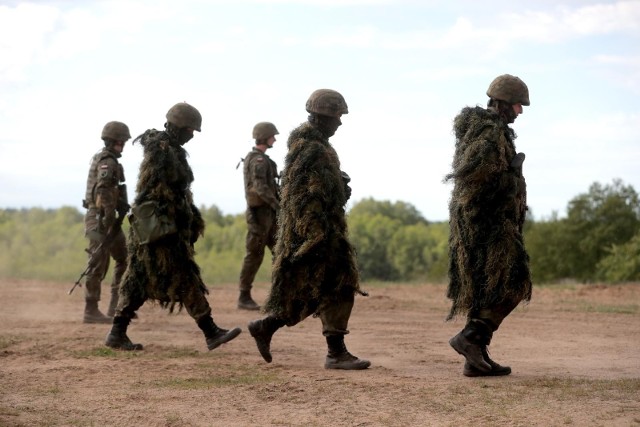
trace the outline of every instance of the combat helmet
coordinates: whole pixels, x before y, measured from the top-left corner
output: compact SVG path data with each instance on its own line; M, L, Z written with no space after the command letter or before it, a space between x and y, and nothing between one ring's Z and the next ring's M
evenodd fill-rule
M344 98L339 92L329 89L318 89L312 93L306 103L306 111L310 113L314 113L326 116L335 117L339 117L343 114L348 114L348 107Z
M273 123L269 122L260 122L255 125L253 129L252 136L256 141L261 140L265 140L275 135L278 135L279 133L277 129Z
M103 128L101 136L101 139L105 140L122 141L126 141L131 138L130 132L128 126L122 122L116 121L109 121Z
M180 128L190 128L200 132L201 130L202 117L199 111L194 107L189 104L183 102L176 104L169 109L166 115L167 122L172 124Z
M529 93L526 85L520 78L508 74L504 74L497 77L492 81L487 91L488 96L494 99L501 100L513 105L519 103L526 106L530 106Z

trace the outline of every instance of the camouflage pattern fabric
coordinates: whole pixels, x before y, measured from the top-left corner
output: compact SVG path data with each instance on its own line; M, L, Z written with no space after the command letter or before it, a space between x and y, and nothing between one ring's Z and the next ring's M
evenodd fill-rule
M498 307L502 304L509 305L531 298L532 286L528 263L529 258L524 246L523 229L526 212L526 184L520 167L516 169L510 166L516 154L514 143L515 133L492 111L479 107L465 107L454 120L456 143L452 172L446 179L453 180L454 185L449 206L450 220L449 254L450 258L448 296L453 302L448 320L459 314L477 313L489 307Z
M150 200L156 201L162 214L174 219L178 231L150 244L141 245L132 231L129 236L129 266L123 279L120 291L120 304L116 312L119 316L125 308L126 315L131 315L131 311L139 308L145 300L152 299L173 311L177 303L180 310L184 305L195 320L210 314L211 310L205 296L208 291L201 277L199 268L194 259L194 250L193 245L204 232L204 222L198 209L193 203L193 198L190 186L194 179L192 171L187 161L187 153L178 142L177 133L173 134L167 131L148 130L136 139L144 147L144 156L140 166L135 204Z
M122 276L126 268L126 240L124 234L121 230L115 235L108 251L97 251L104 237L116 221L116 213L120 203L128 204L126 192L121 192L119 184L125 183L124 171L118 159L122 155L105 147L92 157L87 178L84 204L88 209L84 219L85 225L85 236L89 239L88 256L88 264L96 266L87 272L85 286L85 299L99 302L101 293L101 283L109 268L110 257L114 258L115 263L113 279L111 284L112 290L117 290Z
M278 174L276 163L267 155L255 147L247 155L244 160L243 175L244 173L245 196L248 207L256 207L266 205L277 211L279 207L279 189L277 181Z
M323 134L308 123L304 123L291 132L287 143L288 149L281 185L281 207L278 219L278 232L272 276L272 286L265 308L267 312L283 320L290 326L297 323L310 313L321 314L332 306L343 304L345 300L352 302L354 294L359 291L359 279L354 250L347 238L347 226L345 216L346 193L337 154Z

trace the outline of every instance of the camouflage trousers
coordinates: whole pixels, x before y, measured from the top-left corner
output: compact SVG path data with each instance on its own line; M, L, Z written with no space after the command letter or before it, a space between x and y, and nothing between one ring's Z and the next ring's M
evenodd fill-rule
M100 301L101 291L101 283L107 273L111 258L114 258L115 263L111 285L111 290L112 294L117 293L121 279L127 267L127 256L126 239L124 234L121 229L111 243L109 249L105 251L99 250L100 245L100 241L92 239L89 240L88 254L88 265L94 266L87 272L85 286L85 299L92 301Z
M196 322L202 318L207 316L211 316L212 310L204 292L197 286L185 287L185 291L183 294L181 303L188 313ZM121 316L132 319L135 313L149 298L142 296L142 293L131 294L121 287L119 298L119 303L115 313L116 316Z
M313 304L308 305L297 314L296 319L285 319L286 325L290 327L299 323L303 320L312 315L319 317L322 323L322 331L324 336L339 335L345 335L349 333L348 327L348 323L354 304L355 299L354 294L350 293L344 296L330 304L325 304L323 310L316 314L316 310L317 306Z
M497 330L505 318L517 307L520 302L519 300L506 300L488 307L475 311L469 313L467 317L467 323L473 320L480 320L489 325L494 333Z
M277 228L277 223L276 212L268 206L261 206L259 207L248 207L246 211L246 218L248 229L246 240L246 253L243 262L240 274L239 287L240 291L246 291L251 290L255 277L263 261L266 246L272 253L275 245Z

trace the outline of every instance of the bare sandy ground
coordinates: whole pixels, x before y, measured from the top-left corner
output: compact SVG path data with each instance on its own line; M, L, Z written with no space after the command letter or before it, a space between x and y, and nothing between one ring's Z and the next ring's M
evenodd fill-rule
M235 340L209 353L200 330L186 313L171 315L150 303L144 305L128 332L133 341L145 344L145 351L131 353L115 351L102 346L110 325L82 325L83 288L68 296L69 283L0 280L0 426L465 426L640 426L640 284L609 286L587 285L535 288L532 304L516 309L495 335L489 351L497 362L512 366L513 375L499 378L465 378L462 374L463 359L448 346L448 339L464 326L462 320L444 323L448 307L443 285L363 285L372 296L357 298L346 343L352 353L372 361L371 369L354 372L330 371L323 368L326 346L318 319L309 318L300 325L278 331L272 343L273 363L267 364L261 358L245 325L260 314L235 309L236 284L210 286L215 321L222 327L242 326L244 332ZM257 301L263 301L269 289L262 283L254 291Z

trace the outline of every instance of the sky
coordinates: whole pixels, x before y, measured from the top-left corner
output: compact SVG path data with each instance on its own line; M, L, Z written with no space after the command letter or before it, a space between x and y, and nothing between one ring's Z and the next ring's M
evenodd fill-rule
M151 128L163 129L166 111L177 102L189 102L203 114L202 130L186 146L195 178L192 188L197 206L216 206L226 214L241 214L245 208L241 168L235 167L253 146L252 129L256 122L273 121L280 133L269 156L283 168L288 134L308 117L304 106L309 95L318 88L336 89L345 97L350 112L331 141L339 155L342 169L352 177L352 204L364 198L413 204L428 221L447 221L451 184L442 181L450 170L455 140L452 133L452 120L464 106L486 105L489 82L505 72L520 77L529 87L531 104L514 123L517 151L527 154L523 169L528 188L528 204L536 220L565 215L569 200L588 191L592 183L611 184L616 178L640 190L640 0L539 0L535 1L469 0L254 0L0 1L0 208L81 207L90 159L103 145L100 137L103 124L115 120L127 123L134 137ZM132 200L143 148L128 141L121 160Z

